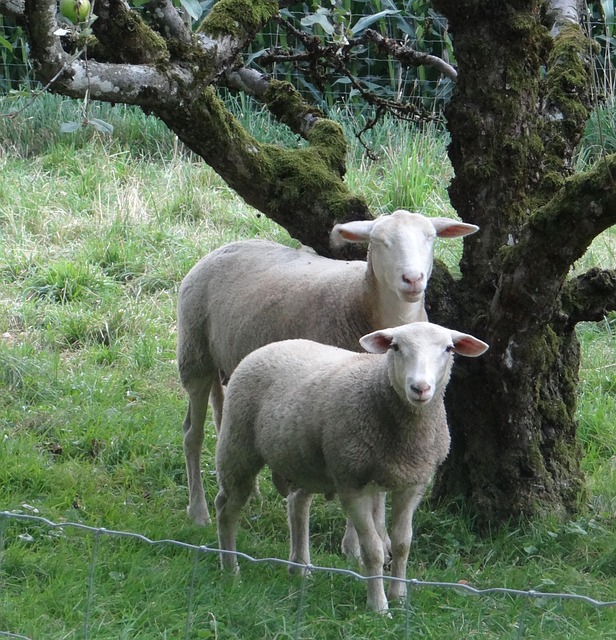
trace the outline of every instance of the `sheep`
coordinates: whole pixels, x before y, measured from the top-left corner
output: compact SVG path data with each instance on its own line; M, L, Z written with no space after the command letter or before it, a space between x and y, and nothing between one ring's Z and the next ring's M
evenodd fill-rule
M203 525L210 522L200 471L200 460L208 398L212 406L214 424L219 428L223 401L222 383L248 353L266 344L284 339L303 338L357 351L359 337L374 330L427 319L424 307L424 292L433 266L433 244L436 237L450 238L468 235L478 230L477 226L445 218L432 218L398 209L394 213L368 221L356 221L336 225L331 232L332 243L337 246L347 242L368 242L368 262L333 260L271 242L257 240L236 242L217 249L198 262L185 277L179 291L177 322L178 341L177 356L180 379L189 397L188 409L183 423L185 456L189 491L188 515L195 523ZM348 556L359 556L357 538L351 529L342 548Z
M240 512L254 488L257 473L267 464L277 489L286 496L290 531L290 562L310 564L308 537L310 504L314 493L337 494L360 539L362 566L367 576L382 576L384 551L372 510L372 494L385 490L392 493L392 555L389 600L404 598L407 561L412 535L412 517L433 475L448 453L450 442L443 397L450 375L454 353L475 358L483 353L489 346L475 337L423 321L369 333L358 341L368 353L358 353L306 340L289 340L267 345L248 355L236 368L228 384L216 455L219 490L215 500L220 550L222 567L237 571L236 536ZM388 607L382 578L368 581L367 607L384 612Z

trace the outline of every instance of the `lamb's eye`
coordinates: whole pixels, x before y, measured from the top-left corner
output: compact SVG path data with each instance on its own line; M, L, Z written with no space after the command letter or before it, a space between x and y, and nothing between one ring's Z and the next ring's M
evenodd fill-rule
M392 343L391 345L391 349L396 352L399 351L399 347L396 343Z
M455 347L454 345L450 345L446 347L446 351L447 353L451 353L455 351Z

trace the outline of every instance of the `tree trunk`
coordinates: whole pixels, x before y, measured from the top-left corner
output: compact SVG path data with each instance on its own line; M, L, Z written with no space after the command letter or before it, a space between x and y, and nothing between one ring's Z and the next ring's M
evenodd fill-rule
M458 326L486 340L492 347L482 360L460 363L446 399L452 432L452 453L438 476L435 496L463 496L482 520L503 519L515 514L566 513L577 509L584 488L580 444L576 435L575 408L580 352L573 326L564 312L559 296L571 261L550 257L548 247L536 247L542 254L542 260L530 250L536 237L529 229L540 209L561 189L569 169L569 161L587 115L590 75L585 53L588 46L576 25L554 42L542 20L542 2L506 3L438 2L448 19L459 66L459 77L455 94L446 112L452 141L449 152L456 173L450 189L451 201L463 220L480 225L481 232L467 241L461 266L462 279L454 289ZM558 94L557 61L549 56L570 54L573 49L581 62L571 70L575 81L577 116L565 113L569 130L554 131L547 109L565 109ZM546 233L544 239L566 253L565 245ZM559 155L553 152L555 134L560 136ZM430 317L447 325L447 317ZM547 69L547 80L540 69Z

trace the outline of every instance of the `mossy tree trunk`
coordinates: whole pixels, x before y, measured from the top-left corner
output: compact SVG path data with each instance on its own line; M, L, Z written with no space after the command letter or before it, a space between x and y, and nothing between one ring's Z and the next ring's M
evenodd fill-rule
M434 6L448 18L458 65L457 86L446 114L451 137L450 156L456 173L450 189L451 201L463 220L480 225L482 231L466 239L459 281L454 281L444 268L435 269L429 288L430 319L475 334L492 345L485 357L459 363L447 397L453 440L452 453L436 483L437 496L461 496L485 519L574 510L584 489L575 421L575 397L580 357L574 326L582 320L596 320L616 307L616 271L595 269L570 279L569 270L597 234L616 222L616 157L609 157L586 174L573 176L571 158L590 110L590 45L576 22L576 0L522 0L495 2L472 0L434 0ZM87 59L69 54L84 43L77 37L67 44L56 32L55 0L25 0L23 15L27 18L32 56L42 78L56 91L69 96L135 104L159 117L249 203L287 228L297 239L328 256L328 233L335 222L370 216L366 203L348 191L343 180L346 144L340 127L306 104L289 84L274 82L243 66L238 54L285 0L219 0L197 34L187 31L169 0L151 0L142 19L119 0L99 0ZM225 109L214 88L223 80L262 99L273 114L309 143L306 148L284 149L255 141ZM19 12L20 0L0 0L0 13Z
M568 291L580 288L566 280L569 269L582 254L594 236L615 222L614 190L607 165L586 176L571 178L571 157L589 113L591 83L590 46L577 24L565 24L553 38L545 12L547 4L539 1L490 3L440 0L434 4L448 17L460 73L455 94L446 112L452 139L449 152L456 174L450 188L451 201L463 220L480 225L482 231L465 244L461 279L452 290L456 326L484 338L492 347L485 357L471 363L461 363L447 398L453 441L452 453L439 475L435 491L440 496L461 495L486 519L547 512L571 512L578 506L584 490L575 417L580 350L575 333L576 320L597 318L596 296L604 296L601 311L614 307L613 284L577 303L586 310L576 316ZM431 316L434 321L450 322L450 318ZM604 273L609 283L614 273Z

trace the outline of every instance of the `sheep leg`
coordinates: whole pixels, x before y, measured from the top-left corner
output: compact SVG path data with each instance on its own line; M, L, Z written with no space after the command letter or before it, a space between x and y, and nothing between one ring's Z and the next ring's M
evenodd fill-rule
M385 493L379 493L372 496L373 506L373 516L376 527L383 544L384 559L385 565L391 560L391 541L386 528ZM361 557L359 540L354 526L350 518L348 518L341 546L342 552L346 557L349 562L356 561L361 565Z
M372 496L355 493L340 493L340 499L355 528L359 541L364 574L375 578L367 581L367 608L384 613L389 609L384 589L382 577L384 556L382 541L376 528L373 515L373 503Z
M187 510L189 518L199 525L205 525L211 522L205 498L200 466L200 459L204 436L204 425L206 416L208 399L211 383L206 380L202 380L197 383L191 383L187 388L189 396L189 404L186 416L183 423L184 441L184 447L189 495L189 504Z
M313 495L301 489L290 492L287 497L287 509L290 532L290 561L295 563L304 564L310 564L309 535L309 513ZM306 569L289 566L289 573L303 573Z
M219 549L226 551L235 552L238 526L240 513L250 496L252 489L252 482L240 484L233 484L233 490L227 492L222 485L215 499L218 531ZM235 553L221 553L221 567L234 573L239 572L239 567Z
M425 488L424 486L413 486L406 489L392 493L392 522L391 533L392 551L391 574L392 578L399 578L400 580L391 579L388 591L388 597L390 601L405 598L407 586L405 581L406 577L408 558L413 532L412 525L413 515L423 496Z
M213 421L218 434L221 426L224 397L224 388L219 374L213 381L211 387L209 399L212 409L212 413Z

